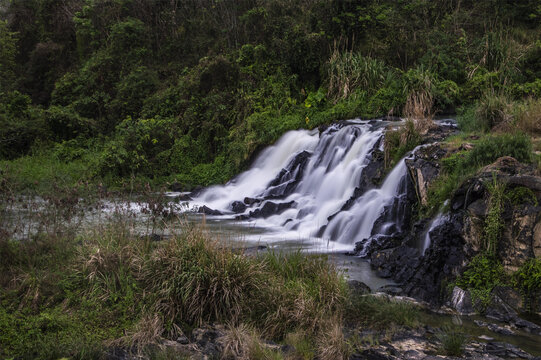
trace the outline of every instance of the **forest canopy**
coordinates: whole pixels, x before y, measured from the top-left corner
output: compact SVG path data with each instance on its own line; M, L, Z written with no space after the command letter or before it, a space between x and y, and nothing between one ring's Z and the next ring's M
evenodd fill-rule
M541 2L537 0L512 1L508 0L370 0L240 1L203 0L1 0L0 12L0 159L11 160L40 156L65 164L82 163L74 176L114 182L131 176L160 182L177 180L187 188L226 181L248 165L256 152L290 129L311 128L340 119L357 117L372 118L388 114L401 115L409 98L421 91L430 98L430 111L442 114L476 114L487 121L468 122L464 127L487 132L496 124L498 111L520 112L520 107L538 104L541 93Z

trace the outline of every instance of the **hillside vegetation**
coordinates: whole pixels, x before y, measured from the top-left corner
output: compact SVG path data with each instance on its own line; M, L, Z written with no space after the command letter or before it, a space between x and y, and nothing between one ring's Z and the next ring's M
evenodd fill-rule
M73 184L85 179L114 185L133 180L158 184L177 181L189 190L192 186L224 182L247 166L258 150L276 140L285 131L359 116L369 118L388 114L400 115L409 110L445 114L458 112L462 128L467 131L520 131L535 135L541 133L541 3L537 0L514 1L504 0L325 1L246 0L236 1L205 0L187 1L106 0L2 0L0 28L0 163L1 170L21 189L57 182Z

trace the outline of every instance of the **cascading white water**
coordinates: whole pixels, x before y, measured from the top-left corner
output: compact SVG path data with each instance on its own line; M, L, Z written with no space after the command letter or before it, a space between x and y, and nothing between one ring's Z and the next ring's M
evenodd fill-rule
M214 186L203 191L193 202L194 207L204 205L222 212L225 217L234 217L231 210L231 204L235 201L242 201L246 198L258 198L262 201L244 211L244 218L249 218L256 207L263 208L266 202L289 203L288 208L265 218L246 220L259 226L277 229L279 236L286 238L310 238L319 237L326 241L331 241L350 245L357 241L370 237L376 222L386 207L390 206L403 189L403 182L407 173L405 164L403 160L391 171L380 188L368 190L359 196L353 194L360 184L363 171L370 161L374 150L381 150L382 127L374 127L365 122L359 122L355 124L331 126L321 134L302 130L287 132L275 145L264 150L254 163L253 167L224 186ZM344 207L349 200L349 205L346 211ZM287 192L286 185L291 187Z
M423 256L431 243L431 232L436 228L445 222L449 220L449 217L446 213L445 215L440 212L430 223L426 232L423 239L422 250L421 254L422 252Z
M232 202L238 200L242 201L246 197L255 197L260 194L263 193L269 183L288 163L293 156L301 151L305 150L310 151L314 149L318 143L317 131L298 130L288 132L279 139L276 144L265 149L256 159L252 168L238 176L224 186L213 186L206 189L195 199L195 202L222 211L227 211Z
M369 238L372 234L373 226L376 221L382 214L386 206L391 205L394 199L400 195L400 186L407 174L407 170L403 158L388 175L381 188L370 190L357 199L354 206L350 210L341 212L329 223L324 234L324 238L332 239L344 243L353 243Z

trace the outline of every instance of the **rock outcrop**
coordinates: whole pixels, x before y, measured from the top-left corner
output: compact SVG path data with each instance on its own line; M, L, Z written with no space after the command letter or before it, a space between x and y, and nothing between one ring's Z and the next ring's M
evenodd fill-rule
M448 299L442 290L445 284L451 282L463 272L473 257L484 250L485 226L490 205L490 185L495 182L505 185L505 197L500 218L502 229L496 252L507 272L515 271L528 260L541 255L541 177L537 176L534 167L522 164L510 157L503 157L482 169L474 176L461 185L450 200L448 213L443 221L430 231L430 245L423 256L418 249L419 230L414 228L400 243L393 246L391 241L380 241L381 247L370 250L372 265L382 277L390 277L401 284L405 294L434 304L440 304ZM407 164L420 203L426 202L428 186L436 179L439 173L439 167L435 164L446 152L438 145L431 145L422 149ZM509 306L517 311L524 310L522 304L509 290L498 289L498 294L493 294L494 299L506 299L504 303L511 302ZM459 312L470 312L469 304L458 304Z

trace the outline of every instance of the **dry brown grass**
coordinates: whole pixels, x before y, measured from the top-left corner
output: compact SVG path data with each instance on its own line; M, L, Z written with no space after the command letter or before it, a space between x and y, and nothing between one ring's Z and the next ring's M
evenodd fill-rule
M426 91L412 91L409 95L403 110L404 117L409 120L413 121L416 130L419 134L424 135L434 126L433 119L434 115L433 108L434 101L432 95Z
M523 132L528 133L534 135L541 135L541 100L535 99L528 99L520 106L516 112L515 123L516 127Z
M322 360L343 360L348 359L351 354L351 347L344 336L343 329L343 321L339 318L331 318L327 322L317 338L317 342L318 358Z
M184 234L171 240L154 251L150 259L146 261L142 273L145 284L158 298L156 304L157 310L169 319L196 324L212 321L226 321L236 324L251 300L260 290L262 265L250 258L233 252L214 239L210 239L204 231L196 229L187 229Z
M259 333L251 326L245 324L241 324L235 327L233 326L228 326L224 336L220 338L220 342L222 343L223 349L221 358L225 360L266 360L283 359L277 346L273 346L266 344L262 341Z
M133 332L122 338L121 341L131 349L136 349L140 352L150 345L159 345L164 331L163 322L158 314L147 314L141 318L141 319L137 324Z
M250 351L249 351L255 336L255 332L253 328L245 324L241 324L237 326L228 326L224 335L221 339L223 347L222 359L233 359L248 360Z

